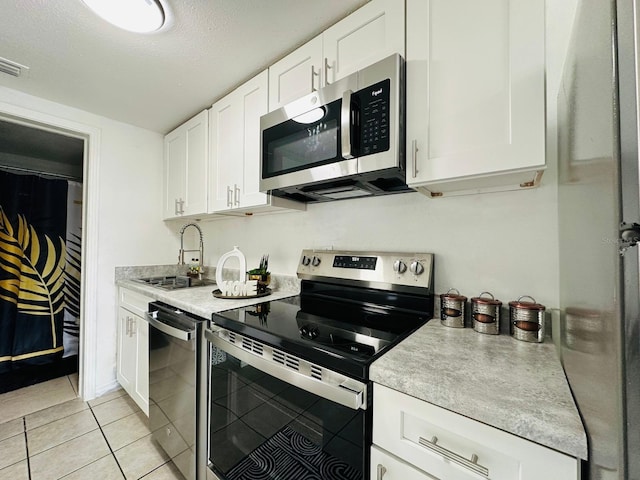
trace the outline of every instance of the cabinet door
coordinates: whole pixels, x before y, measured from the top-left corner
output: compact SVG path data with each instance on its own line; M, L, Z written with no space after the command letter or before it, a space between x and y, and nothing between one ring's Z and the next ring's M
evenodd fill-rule
M186 137L181 129L176 129L165 136L164 143L164 158L163 199L163 219L174 218L181 215L183 207L186 179Z
M129 393L135 388L136 379L137 357L137 350L136 337L132 334L134 319L135 315L121 307L118 310L118 334L117 357L117 379L121 386Z
M318 89L321 85L322 55L322 37L318 36L282 59L269 68L269 96L268 109L273 110L281 107Z
M383 450L378 448L375 445L371 447L371 460L370 479L375 480L438 480L437 478L427 474L413 467L400 459L391 455Z
M323 34L323 80L324 84L331 83L394 53L405 55L405 18L404 1L394 0L373 0L327 30Z
M165 219L173 218L185 215L195 215L207 212L207 179L208 157L208 111L203 111L165 136L164 143L164 176L163 215Z
M516 189L522 180L532 180L536 175L531 172L545 167L544 116L544 73L545 69L544 0L407 0L407 99L407 154L408 162L407 183L414 187L425 186L432 191L445 192L476 187L489 187L514 182ZM507 174L501 181L498 174Z
M233 202L237 195L236 191L240 188L242 167L243 160L241 146L243 142L242 137L240 107L232 92L214 104L211 109L210 116L210 134L209 203L208 212L226 211L239 206Z
M184 127L186 139L186 156L185 173L186 181L184 197L185 200L184 209L184 215L192 215L206 213L207 209L207 197L208 141L209 130L208 125L208 112L205 110L187 122Z
M268 72L266 70L239 88L237 92L237 101L241 103L241 109L242 123L240 127L244 133L242 146L244 163L241 195L240 196L240 208L265 205L267 201L267 194L260 192L259 185L261 166L260 135L260 117L267 113L268 99Z

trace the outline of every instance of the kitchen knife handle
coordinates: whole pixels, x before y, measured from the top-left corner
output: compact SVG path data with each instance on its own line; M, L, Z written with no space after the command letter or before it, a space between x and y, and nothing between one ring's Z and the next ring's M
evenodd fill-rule
M342 98L341 115L341 143L342 157L345 159L354 159L351 147L351 103L352 90L346 90L343 94Z

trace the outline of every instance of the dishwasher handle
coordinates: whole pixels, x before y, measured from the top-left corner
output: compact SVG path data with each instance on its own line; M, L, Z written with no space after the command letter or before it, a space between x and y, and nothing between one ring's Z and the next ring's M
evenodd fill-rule
M194 335L194 330L187 330L179 328L161 321L156 317L157 312L145 312L145 318L149 324L158 330L168 335L183 341L189 341L193 339Z

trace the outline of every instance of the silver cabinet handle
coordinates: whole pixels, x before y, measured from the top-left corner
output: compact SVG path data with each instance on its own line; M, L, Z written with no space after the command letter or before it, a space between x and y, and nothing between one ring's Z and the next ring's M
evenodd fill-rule
M233 194L232 190L230 186L227 186L227 202L226 202L228 207L232 207L233 206L232 199Z
M417 176L418 171L417 166L417 154L418 150L417 145L417 140L413 139L415 140L412 140L412 149L411 147L412 153L412 178L416 178Z
M184 214L184 200L181 198L180 198L176 201L177 205L176 209L177 209L176 213L180 215L183 214Z
M382 464L378 464L377 467L377 479L375 480L383 480L383 476L384 476L387 470Z
M317 88L315 86L315 77L320 75L318 74L320 73L316 73L313 65L311 65L311 91L313 92L317 91Z
M131 320L131 327L130 336L132 337L137 334L136 329L136 321L135 317L132 317Z
M237 184L234 184L234 203L236 206L240 206L240 189Z
M438 445L437 444L438 438L434 435L430 441L422 437L419 437L419 444L431 451L438 454L452 462L453 462L477 474L489 478L489 472L488 468L477 463L478 461L478 456L474 453L470 460L458 454Z
M325 57L324 60L324 74L325 84L328 85L333 82L329 82L328 78L328 70L333 68L333 67L329 65L329 62L327 57Z
M131 318L127 316L126 319L126 325L125 334L126 336L130 336L130 324Z
M342 98L341 115L341 154L344 159L353 159L353 154L351 150L351 102L352 90L346 90L343 94Z
M179 203L179 199L176 198L174 201L174 211L175 215L178 215L179 213L179 209L178 207Z

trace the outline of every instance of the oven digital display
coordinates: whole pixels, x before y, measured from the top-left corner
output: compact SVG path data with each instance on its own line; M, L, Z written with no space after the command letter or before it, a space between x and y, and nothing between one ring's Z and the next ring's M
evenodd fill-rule
M340 268L358 269L365 270L375 270L378 257L372 256L356 256L336 255L334 258L333 267Z

